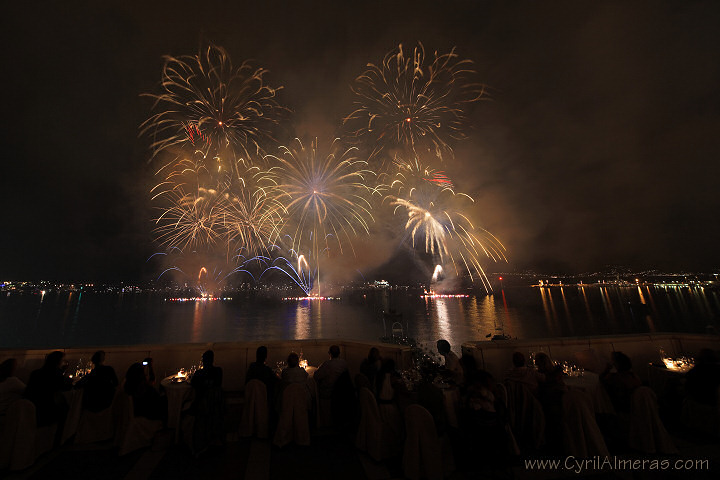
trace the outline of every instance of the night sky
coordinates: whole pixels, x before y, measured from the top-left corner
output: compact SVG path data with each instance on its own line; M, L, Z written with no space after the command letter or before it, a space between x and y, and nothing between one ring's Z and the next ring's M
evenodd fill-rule
M460 189L476 198L475 219L506 244L510 265L489 266L488 271L526 270L582 272L617 263L631 267L708 271L720 268L720 1L589 2L374 1L354 2L297 0L284 2L113 2L4 2L1 26L3 51L0 197L3 219L0 228L0 280L45 279L68 280L131 280L152 277L156 266L145 262L155 250L149 189L153 181L148 137L139 137L139 126L151 113L152 100L140 94L158 92L163 55L190 55L211 43L225 47L236 64L248 58L270 70L264 79L273 86L283 85L278 100L292 110L296 135L328 137L352 109L350 84L369 62L377 63L400 42L409 48L420 40L428 51L448 52L454 45L461 57L474 61L478 80L490 87L488 100L474 104L468 141L453 142L455 156L445 167ZM377 265L393 256L397 246L385 245Z

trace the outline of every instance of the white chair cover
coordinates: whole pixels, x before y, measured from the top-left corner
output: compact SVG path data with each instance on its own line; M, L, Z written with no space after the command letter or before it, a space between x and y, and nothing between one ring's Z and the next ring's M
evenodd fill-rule
M13 471L22 470L32 465L39 456L53 448L58 425L56 423L42 427L37 427L36 420L36 407L31 401L24 399L18 399L8 407L0 435L0 469L8 468Z
M282 447L293 441L299 445L310 445L309 420L309 398L308 391L305 385L301 384L291 384L284 388L282 395L282 401L278 425L273 442L277 447Z
M441 443L437 433L432 415L423 407L419 405L409 405L405 411L405 418L406 436L403 455L403 471L406 477L412 480L418 480L422 477L432 480L443 480L442 450Z
M400 452L400 447L399 440L394 434L391 428L382 421L376 400L371 391L364 387L360 387L359 400L361 412L360 422L356 438L356 447L362 451L367 452L371 457L377 461L394 456Z
M641 386L634 391L631 398L630 430L628 444L632 448L647 453L677 454L679 453L672 440L659 418L656 394L648 387Z
M79 422L75 439L75 444L85 444L105 441L113 438L115 429L113 411L112 405L106 409L99 412L91 412L87 410L83 410Z
M116 389L112 404L105 410L98 412L91 412L81 408L76 421L75 434L75 438L74 442L77 444L83 444L99 442L114 438L115 428L115 422L116 418L114 414L113 404L118 396L118 390ZM73 398L69 417L75 415L73 412L76 407L76 403L82 407L82 389ZM67 424L63 433L64 440L69 437L70 429Z
M563 394L563 441L565 448L565 453L580 458L586 458L597 455L605 456L609 455L604 439L595 419L595 415L592 405L592 399L588 393L571 389Z
M509 422L515 438L521 445L530 443L533 448L538 449L544 442L545 419L541 404L539 402L525 385L520 382L510 381L506 382L508 404Z
M268 439L269 421L269 412L266 386L261 380L253 379L248 382L245 387L243 411L239 431L240 437L250 437L255 435L259 438L264 439Z
M391 384L390 375L385 375L383 383L377 395L380 418L383 423L392 430L393 435L398 439L402 438L404 434L403 418L397 403L394 401L395 395L394 389Z
M69 406L69 410L64 425L62 435L61 443L64 444L74 435L76 435L82 414L82 408L83 390L81 389L62 392L62 395L64 395Z
M159 420L152 420L142 417L135 417L132 398L123 391L119 391L113 403L113 415L117 420L117 427L115 438L115 443L120 447L119 454L121 456L141 448L146 447L151 445L156 434L162 427L162 422Z
M33 403L25 399L19 399L11 403L4 418L0 438L0 470L6 469L19 470L26 468L33 464L37 456L35 445L36 423L36 410Z

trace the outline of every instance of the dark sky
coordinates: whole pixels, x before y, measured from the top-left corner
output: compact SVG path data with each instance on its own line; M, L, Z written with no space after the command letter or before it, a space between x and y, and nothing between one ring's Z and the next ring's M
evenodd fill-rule
M473 108L470 140L454 143L455 158L446 165L459 189L475 196L478 222L505 242L511 266L497 268L583 271L611 264L668 269L712 270L720 267L719 177L720 170L720 2L672 1L633 2L561 1L544 2L414 1L317 2L297 0L281 2L92 1L80 2L4 2L1 24L3 53L0 199L3 215L0 231L0 279L127 280L148 277L147 257L154 251L148 187L153 183L147 138L138 138L139 126L150 114L151 101L140 94L157 91L164 55L194 54L210 42L226 47L236 63L248 58L269 69L266 79L271 85L284 85L279 99L293 110L298 134L325 136L351 108L349 85L368 62L379 62L394 46L422 41L428 51L448 52L454 45L461 56L474 61L479 80L491 87L491 98Z

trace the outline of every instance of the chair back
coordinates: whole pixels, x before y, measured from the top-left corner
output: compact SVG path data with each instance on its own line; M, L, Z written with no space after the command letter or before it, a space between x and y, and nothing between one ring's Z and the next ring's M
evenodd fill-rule
M354 423L358 406L357 405L357 399L354 387L348 371L346 369L338 378L333 388L331 408L332 412L332 422L334 427L342 427L350 425Z
M31 401L22 398L12 402L9 406L3 421L2 429L0 429L0 470L8 469L13 470L22 470L32 465L38 456L36 445L36 433L37 429L35 405Z
M571 389L563 394L562 403L563 441L565 453L580 458L588 458L596 455L605 456L610 455L599 427L596 422L592 399L587 393L577 390Z
M635 389L631 396L630 432L627 446L645 453L679 454L679 453L658 415L658 408L656 394L648 387L642 386Z
M261 380L253 379L248 382L245 387L243 411L239 431L239 435L243 437L249 437L255 435L259 438L264 439L268 439L269 421L269 412L266 386Z
M442 449L440 440L437 434L433 418L427 409L419 405L409 405L405 411L406 438L403 455L403 471L406 477L412 480L419 480L421 476L430 480L442 480L443 476L442 459L441 453Z
M273 442L277 447L282 447L293 441L299 445L310 445L309 422L309 396L307 388L304 384L296 383L286 386L282 394L282 398L280 414L277 428Z
M113 406L115 401L118 397L117 393L118 389L115 388L113 399L107 408L96 412L82 408L75 437L75 444L92 443L107 440L113 438L115 431L115 419ZM85 398L83 395L83 405Z
M359 392L360 414L360 421L356 438L356 447L362 451L367 452L374 460L379 461L393 456L401 452L402 447L399 440L390 427L383 422L375 397L369 389L362 387Z
M515 438L519 444L521 448L526 447L537 449L544 443L545 419L542 407L540 403L523 383L509 380L505 384L507 391L509 422Z

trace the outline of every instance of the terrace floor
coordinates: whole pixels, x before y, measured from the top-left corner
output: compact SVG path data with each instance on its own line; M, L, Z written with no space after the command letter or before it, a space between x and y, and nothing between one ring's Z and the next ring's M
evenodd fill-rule
M39 458L33 466L22 472L0 472L0 477L9 480L71 479L78 480L234 479L271 480L292 479L296 480L309 479L372 480L404 478L400 457L378 463L354 447L354 435L335 433L331 431L318 431L313 434L311 447L290 445L282 449L272 446L270 441L251 439L240 439L230 433L225 445L196 460L184 446L174 444L174 431L167 429L159 433L152 447L139 450L119 458L116 449L110 442L85 445L67 444ZM672 435L680 453L677 459L709 459L710 471L643 471L639 472L625 471L575 474L571 471L533 471L526 469L522 460L500 468L472 468L476 471L456 471L449 476L449 480L482 479L547 479L560 478L623 479L678 479L691 477L695 480L720 478L720 439L698 438L680 430ZM236 431L241 407L239 403L229 410L228 430ZM633 458L648 458L640 455Z

